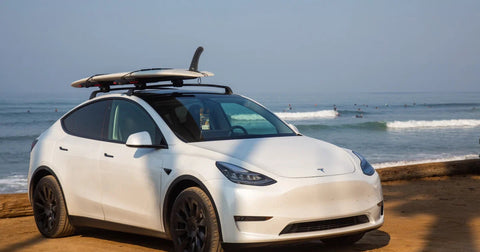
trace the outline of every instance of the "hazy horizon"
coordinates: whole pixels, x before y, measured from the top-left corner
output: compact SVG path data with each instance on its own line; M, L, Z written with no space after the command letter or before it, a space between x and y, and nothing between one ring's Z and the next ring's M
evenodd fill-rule
M1 97L20 96L26 94L78 96L87 96L93 90L76 90L70 87L71 82L94 74L118 72L155 67L187 68L197 46L203 46L205 50L200 60L199 69L214 72L215 77L203 78L202 82L231 85L236 92L249 94L271 92L284 93L402 92L480 92L480 14L480 1L400 1L396 2L366 1L296 1L226 2L222 1L196 2L178 1L174 2L146 1L139 3L108 1L65 2L61 1L1 1L0 6L0 29L2 36L0 55Z

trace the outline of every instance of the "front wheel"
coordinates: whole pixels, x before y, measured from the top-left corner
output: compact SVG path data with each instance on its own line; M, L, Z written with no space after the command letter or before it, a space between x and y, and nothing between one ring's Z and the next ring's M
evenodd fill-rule
M174 203L170 217L170 233L174 244L175 250L184 252L189 251L223 251L220 240L220 234L215 210L208 196L204 191L197 187L190 187L181 192L177 197Z
M38 229L45 237L53 238L67 236L74 233L74 227L70 224L65 203L61 189L56 179L53 176L49 175L40 179L34 190L32 204L35 221Z

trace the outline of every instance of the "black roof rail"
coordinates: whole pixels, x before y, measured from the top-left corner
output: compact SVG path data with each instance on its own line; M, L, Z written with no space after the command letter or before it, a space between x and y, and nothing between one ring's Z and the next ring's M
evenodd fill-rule
M147 85L144 83L137 84L133 87L128 87L112 88L108 85L104 86L100 86L99 89L92 92L89 99L95 98L98 93L107 93L111 91L126 90L128 95L133 95L135 91L139 90L158 89L162 89L172 87L206 87L221 88L225 90L224 93L228 95L233 94L232 90L229 86L213 84L193 84L188 83L184 84L182 80L173 81L171 84Z

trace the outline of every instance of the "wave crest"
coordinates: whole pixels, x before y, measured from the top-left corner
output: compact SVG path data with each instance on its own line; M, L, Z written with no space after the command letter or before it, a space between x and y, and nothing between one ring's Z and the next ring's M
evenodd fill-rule
M329 119L334 118L338 116L337 112L333 110L319 110L321 111L305 112L276 112L275 114L279 117L284 120L306 120L325 119Z
M466 155L458 156L453 156L442 158L436 158L419 160L403 161L395 161L389 162L375 163L371 165L376 169L379 169L392 167L410 165L429 163L454 161L463 160L478 159L478 155L476 154L470 154Z
M387 122L387 128L394 129L407 129L430 128L459 128L472 127L476 127L480 126L480 120L468 119L454 119L452 120L442 120L424 121L422 120L418 121L414 120L406 121L399 121Z
M0 194L9 193L22 193L27 192L27 176L25 175L13 175L2 178L0 178Z

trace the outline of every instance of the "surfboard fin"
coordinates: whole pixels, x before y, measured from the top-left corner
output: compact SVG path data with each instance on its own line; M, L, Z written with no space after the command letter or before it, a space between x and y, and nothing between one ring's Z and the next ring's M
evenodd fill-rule
M189 69L189 71L199 72L198 69L198 65L200 56L202 53L204 49L203 47L199 46L196 50L192 59Z

